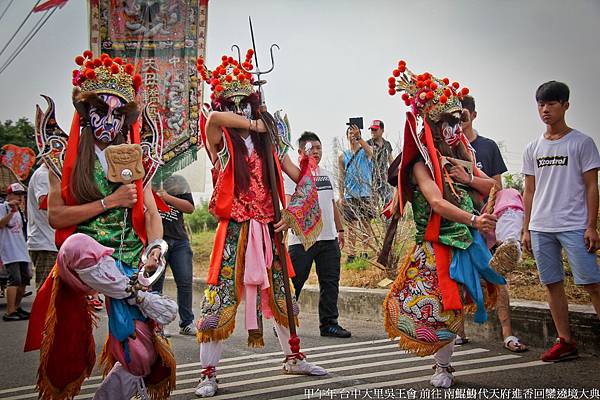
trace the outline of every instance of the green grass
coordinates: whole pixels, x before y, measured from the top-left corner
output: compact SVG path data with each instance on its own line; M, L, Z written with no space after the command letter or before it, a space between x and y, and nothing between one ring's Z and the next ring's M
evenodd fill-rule
M357 258L352 261L352 262L344 264L344 269L355 271L363 271L369 268L369 264L367 260L363 258Z
M214 241L215 231L207 231L203 232L193 233L190 237L190 242L193 253L193 266L194 276L199 277L205 277L210 263L210 254L211 254Z

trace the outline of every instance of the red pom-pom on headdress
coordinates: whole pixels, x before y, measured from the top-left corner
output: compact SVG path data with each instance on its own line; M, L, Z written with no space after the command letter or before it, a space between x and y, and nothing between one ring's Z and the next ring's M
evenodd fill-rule
M134 66L131 64L126 64L124 68L125 73L132 75L134 71Z
M388 93L392 95L398 92L403 92L402 99L407 106L411 106L411 110L419 117L424 118L429 118L437 123L444 113L454 113L462 109L460 99L469 92L467 88L459 89L460 85L455 81L451 86L448 78L439 79L428 72L420 74L415 74L406 67L406 61L400 60L397 68L392 71L392 77L388 78Z
M87 50L83 52L83 56L86 58L91 59L93 57L93 53L89 50Z
M82 66L85 60L86 59L82 56L77 56L75 59L75 63L78 65Z
M94 70L92 69L86 69L84 75L87 79L91 80L96 79L96 74Z
M119 64L119 65L123 65L124 62L123 61L121 57L115 57L113 60L113 62Z
M114 75L119 73L120 71L120 69L118 65L116 64L112 64L110 67L110 73Z
M108 57L104 57L103 61L103 65L106 67L111 67L112 64L113 66L113 61L110 57L106 56Z
M132 81L136 93L141 86L142 84L142 78L140 74L137 74L133 76Z

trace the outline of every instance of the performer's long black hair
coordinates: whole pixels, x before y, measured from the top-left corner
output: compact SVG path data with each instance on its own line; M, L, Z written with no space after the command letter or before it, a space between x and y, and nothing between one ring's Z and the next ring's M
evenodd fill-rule
M72 173L70 189L73 196L79 204L83 204L99 200L103 197L98 187L94 177L94 169L96 157L95 150L95 140L89 120L89 112L91 107L94 106L99 110L108 109L106 104L96 93L80 93L77 89L73 93L73 104L80 117L81 132L79 140L76 163ZM136 102L130 102L125 105L124 110L125 120L120 133L117 134L111 145L118 145L126 142L126 138L129 131L139 114L138 108Z
M260 101L258 93L253 93L241 102L242 104L249 103L251 107L253 119L261 119L265 125L267 129L266 133L249 132L251 138L256 152L261 160L263 172L263 183L265 187L269 188L268 176L267 157L270 156L267 151L268 147L269 135L277 135L277 130L275 121L272 115L266 111L260 111ZM247 161L247 149L241 134L247 132L249 129L243 129L229 128L230 137L234 151L233 157L234 163L234 189L236 194L244 193L250 188L250 173ZM232 106L225 101L213 102L213 109L220 111L230 111Z

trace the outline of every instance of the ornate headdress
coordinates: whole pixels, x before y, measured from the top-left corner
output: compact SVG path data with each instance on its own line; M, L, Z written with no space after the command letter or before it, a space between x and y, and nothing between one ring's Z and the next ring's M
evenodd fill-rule
M255 92L253 85L254 78L250 72L253 68L251 60L254 53L252 49L247 50L245 61L241 64L232 57L225 55L221 57L222 63L212 71L209 71L201 57L197 61L197 68L201 76L202 80L210 84L212 93L211 100L224 99L233 99L238 101L241 99L251 95Z
M133 102L142 84L142 77L138 74L134 74L134 66L131 64L125 64L123 60L119 57L112 58L106 54L102 54L99 58L94 58L91 51L87 50L81 55L76 57L75 61L77 65L81 66L80 69L73 70L73 78L72 82L74 86L80 88L83 93L87 92L91 92L99 94L109 94L117 96L127 102Z
M462 110L461 99L469 93L469 89L464 87L459 91L460 85L457 81L451 84L448 78L439 79L427 72L417 75L405 67L407 62L400 60L397 68L393 70L392 75L388 80L389 94L394 95L398 92L403 92L402 98L407 106L411 107L414 114L423 118L427 117L433 121L438 122L442 114L449 113Z

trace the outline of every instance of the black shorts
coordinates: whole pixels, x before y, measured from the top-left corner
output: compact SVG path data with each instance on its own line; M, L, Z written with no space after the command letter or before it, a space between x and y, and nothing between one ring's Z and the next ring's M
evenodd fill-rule
M4 265L8 273L8 286L25 286L29 285L31 277L29 266L29 263L25 262L16 262Z
M345 199L344 203L343 212L344 219L349 222L360 220L370 220L374 218L376 214L376 205L374 202L372 197L362 197L356 198Z

